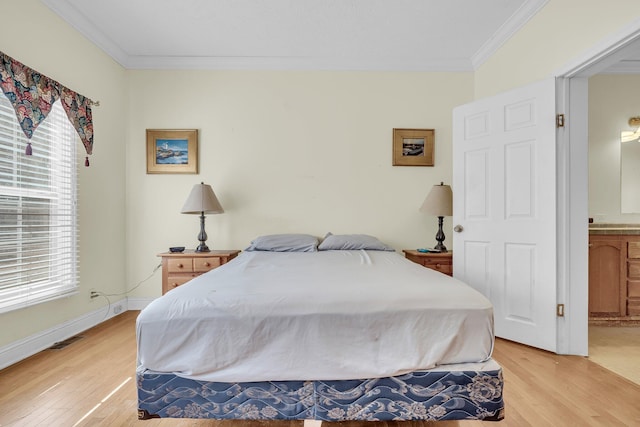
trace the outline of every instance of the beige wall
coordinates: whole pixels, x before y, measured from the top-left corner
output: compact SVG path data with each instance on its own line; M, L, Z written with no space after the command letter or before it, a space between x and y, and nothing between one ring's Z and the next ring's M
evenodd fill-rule
M640 115L640 75L598 75L589 79L589 216L594 218L598 222L621 223L640 223L640 214L621 214L620 171L621 151L620 134L621 130L630 130L628 123L629 118Z
M609 37L632 22L640 19L640 2L633 0L588 1L580 0L551 0L517 33L508 41L486 62L475 73L475 97L480 98L492 95L552 76L554 72L560 69L589 50L597 43Z
M124 209L125 195L125 120L126 116L125 81L126 76L124 70L100 50L82 37L37 0L23 0L2 3L3 22L0 26L0 50L27 65L92 99L101 101L101 106L94 109L95 140L91 168L82 167L79 174L80 246L80 293L75 296L0 315L0 346L38 333L97 309L107 303L102 299L90 301L89 289L94 288L109 293L123 292L125 282Z
M136 283L146 277L160 260L155 255L171 246L181 245L194 248L199 227L197 216L180 214L180 210L192 186L201 181L212 185L227 213L210 216L206 220L210 248L244 249L255 236L272 233L308 233L321 236L328 232L373 234L399 249L435 245L436 219L417 212L432 185L443 181L451 183L451 113L454 106L470 101L473 91L473 75L468 73L285 72L129 71L130 114L127 152L127 238L129 283ZM149 128L197 128L200 132L200 173L196 175L146 175L144 130ZM393 167L391 156L392 131L394 127L435 128L435 167ZM134 292L135 296L155 296L160 294L160 272ZM446 223L447 243L451 246L451 223Z

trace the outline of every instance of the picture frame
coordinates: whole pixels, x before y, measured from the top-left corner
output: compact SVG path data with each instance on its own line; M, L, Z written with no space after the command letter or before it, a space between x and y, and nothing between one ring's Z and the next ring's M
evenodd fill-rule
M147 174L198 174L198 129L146 129Z
M434 166L434 156L435 134L434 129L409 129L393 128L393 166Z

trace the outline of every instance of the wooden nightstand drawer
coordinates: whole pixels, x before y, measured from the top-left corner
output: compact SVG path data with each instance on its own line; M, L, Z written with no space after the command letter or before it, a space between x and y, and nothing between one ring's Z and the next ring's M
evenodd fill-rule
M452 252L440 253L427 253L419 252L416 250L403 250L406 258L427 268L429 268L451 276L453 275Z
M442 261L438 261L434 262L435 261L424 262L423 265L428 268L441 272L448 275L452 275L453 271L453 269L452 262L443 260Z
M193 258L193 267L194 271L199 273L206 272L221 265L221 261L220 257L208 257L204 258Z
M197 253L192 250L179 253L172 253L170 252L158 254L162 259L162 292L163 294L177 287L206 272L222 265L236 257L240 251L238 250L215 250L204 253Z
M172 275L168 278L167 289L168 290L174 289L175 288L189 281L198 275L192 274L190 275Z
M167 271L170 273L193 272L194 270L193 266L193 262L191 258L172 258L167 260Z

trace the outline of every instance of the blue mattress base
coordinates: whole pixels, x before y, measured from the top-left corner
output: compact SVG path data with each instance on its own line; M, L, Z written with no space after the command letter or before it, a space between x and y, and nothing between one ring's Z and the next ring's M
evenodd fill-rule
M498 421L504 417L503 387L502 370L488 371L419 371L400 376L374 379L331 381L285 381L230 383L210 382L182 378L171 374L161 374L144 371L137 374L139 419L160 418L260 419L290 420L311 419L327 421L366 420L452 420L477 419Z

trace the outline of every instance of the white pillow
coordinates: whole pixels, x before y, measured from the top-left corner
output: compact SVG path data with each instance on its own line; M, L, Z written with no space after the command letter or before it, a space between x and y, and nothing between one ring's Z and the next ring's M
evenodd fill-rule
M272 235L260 236L253 240L250 245L245 251L261 251L284 252L316 252L319 239L317 237L305 234L276 234Z
M366 250L389 251L395 251L393 248L380 241L376 237L364 234L333 235L332 233L328 233L318 247L318 251L329 250Z

